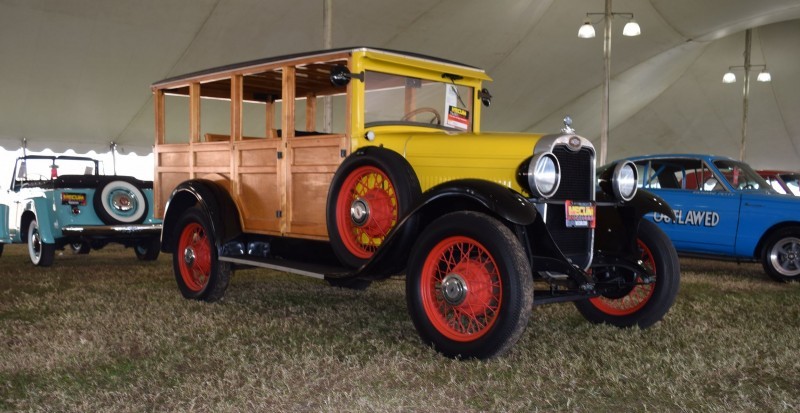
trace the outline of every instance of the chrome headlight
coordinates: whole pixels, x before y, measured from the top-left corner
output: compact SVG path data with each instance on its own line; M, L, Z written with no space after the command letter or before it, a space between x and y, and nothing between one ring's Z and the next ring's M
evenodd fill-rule
M637 191L638 171L634 163L630 161L619 162L615 167L612 178L612 186L615 197L625 201L629 201L633 198Z
M546 152L535 156L529 161L526 173L527 185L532 195L544 198L549 198L553 196L558 189L560 182L560 166L556 157L551 152Z

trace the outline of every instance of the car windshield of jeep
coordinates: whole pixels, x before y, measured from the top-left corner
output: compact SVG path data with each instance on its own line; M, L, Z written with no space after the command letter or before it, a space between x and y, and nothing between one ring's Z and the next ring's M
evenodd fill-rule
M88 158L84 159L53 157L30 157L26 158L19 158L16 164L14 180L12 187L17 189L23 186L31 186L44 183L63 175L93 175L97 173L97 161Z
M439 81L394 75L371 71L365 73L365 123L367 127L383 125L408 125L432 127L454 131L471 131L473 123L473 88L457 84L446 77Z

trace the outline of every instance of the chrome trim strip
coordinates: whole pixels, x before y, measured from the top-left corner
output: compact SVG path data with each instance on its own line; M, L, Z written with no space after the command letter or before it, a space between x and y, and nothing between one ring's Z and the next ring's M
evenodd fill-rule
M61 232L66 235L104 235L137 234L147 234L151 233L156 234L161 232L162 228L162 224L141 224L137 225L114 225L92 226L80 226L72 225L61 228Z
M301 270L294 268L261 262L223 256L219 256L219 261L231 262L233 263L247 265L261 267L301 275L308 276L314 278L321 279L325 278L324 274L309 271Z

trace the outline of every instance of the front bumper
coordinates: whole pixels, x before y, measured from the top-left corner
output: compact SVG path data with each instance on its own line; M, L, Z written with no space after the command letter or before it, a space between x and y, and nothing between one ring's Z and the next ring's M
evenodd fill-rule
M63 236L69 236L100 237L98 236L111 237L121 237L119 238L131 237L154 236L159 235L162 229L162 224L157 224L118 225L89 226L74 226L76 225L67 226L61 229Z

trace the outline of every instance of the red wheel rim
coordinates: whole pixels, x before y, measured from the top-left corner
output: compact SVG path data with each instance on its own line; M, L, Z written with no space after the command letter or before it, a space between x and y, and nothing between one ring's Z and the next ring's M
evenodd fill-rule
M609 298L601 296L590 299L591 303L599 310L607 314L615 316L624 316L633 314L642 309L653 295L655 287L655 283L645 285L641 284L637 285L625 296L618 298ZM647 271L657 281L656 265L652 254L648 247L640 240L637 240L638 246L642 253L643 266ZM636 281L641 281L638 277Z
M362 166L351 172L343 183L336 202L336 220L339 236L349 252L355 256L362 259L370 258L382 243L386 236L397 223L398 219L398 200L394 185L384 172L374 166ZM368 213L363 223L357 224L351 216L351 208L357 200L367 206Z
M204 228L199 223L190 223L183 228L178 241L178 250L174 253L179 254L179 266L182 279L187 288L194 292L200 292L207 286L211 272L211 247L210 242L206 235Z
M500 273L494 259L484 246L472 239L461 236L453 236L440 241L427 256L423 266L420 282L421 299L426 316L436 330L450 340L465 342L473 341L485 335L497 321L502 300L502 285ZM450 285L459 286L463 287L462 297L445 291L445 286Z

